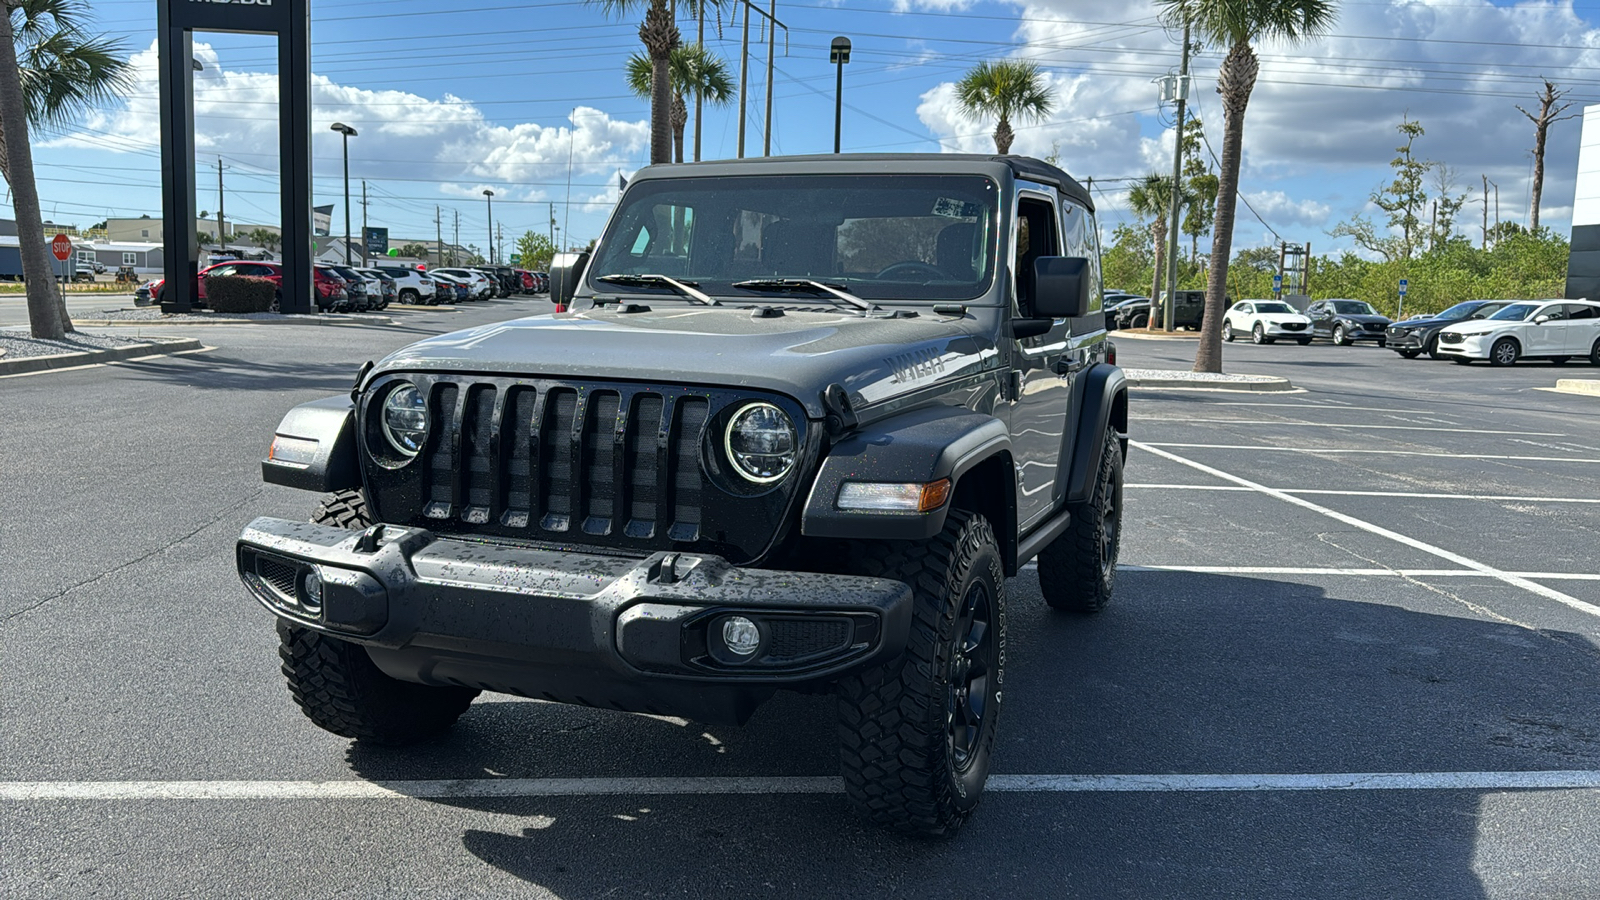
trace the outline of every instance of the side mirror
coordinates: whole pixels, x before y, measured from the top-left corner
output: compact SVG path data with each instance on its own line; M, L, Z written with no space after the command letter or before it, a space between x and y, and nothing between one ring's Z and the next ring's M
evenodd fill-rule
M1034 262L1034 310L1037 315L1052 319L1084 317L1089 312L1091 270L1088 259L1080 257L1039 257Z
M564 307L569 305L590 259L590 254L586 251L581 252L556 254L551 261L549 269L549 298L552 303Z
M1535 318L1534 324L1544 324L1550 321L1551 317L1548 315L1540 315Z

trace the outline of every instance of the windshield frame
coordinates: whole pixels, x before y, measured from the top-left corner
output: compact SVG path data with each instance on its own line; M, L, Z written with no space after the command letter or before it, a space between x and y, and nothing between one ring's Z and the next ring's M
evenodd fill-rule
M820 282L880 305L906 304L920 308L939 303L999 305L994 295L1011 273L1004 255L1008 237L1002 224L1016 201L1001 182L988 173L911 171L892 175L852 171L825 171L774 175L752 174L710 179L693 175L642 179L628 186L609 217L580 285L589 297L648 295L671 303L680 300L651 287L599 282L604 275L634 274L618 262L649 226L639 203L670 207L674 193L689 202L678 207L693 212L696 195L757 189L781 198L783 189L806 190L805 181L816 181L823 195L836 190L849 197L866 191L927 190L933 207L929 212L873 217L871 207L852 208L841 202L836 223L796 216L784 218L768 210L786 211L781 204L766 204L762 210L745 210L738 199L725 201L716 214L732 213L736 228L748 228L741 216L761 218L761 235L772 221L805 223L841 241L841 230L853 222L869 223L878 218L936 223L939 217L976 226L974 252L983 267L974 280L879 280L861 273L737 272L724 270L716 278L686 270L700 245L691 223L679 279L735 306L775 304L813 306L820 298L733 287L737 281L792 279ZM948 215L937 209L949 194L979 209L972 216ZM938 182L954 182L960 186L937 194ZM907 259L890 264L891 269L918 256L907 250ZM828 181L844 182L836 187L821 184ZM701 215L709 223L710 211ZM971 198L982 196L982 205ZM698 209L712 209L708 202Z

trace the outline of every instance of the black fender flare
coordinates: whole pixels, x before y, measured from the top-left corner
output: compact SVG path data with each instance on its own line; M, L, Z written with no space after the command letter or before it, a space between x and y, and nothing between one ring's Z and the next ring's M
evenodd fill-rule
M1100 468L1106 433L1110 429L1117 434L1123 454L1126 458L1128 429L1127 382L1123 370L1115 365L1101 363L1091 367L1083 373L1084 388L1070 467L1066 473L1065 502L1080 503L1088 501L1094 489L1094 480Z
M355 406L349 395L343 394L296 406L287 413L278 426L267 458L262 460L262 477L265 482L302 490L324 493L362 487L355 430Z
M961 476L985 461L1001 455L1006 473L1012 473L1010 435L1005 423L993 416L955 407L940 406L915 410L867 425L834 444L819 469L802 511L801 533L809 537L884 540L924 540L942 531L951 502L927 513L844 510L837 508L838 494L845 481L905 483L929 483L948 477L956 485L951 498L957 496ZM1012 522L993 521L997 534L1014 533L1014 480L1007 480L1004 498L1012 511Z

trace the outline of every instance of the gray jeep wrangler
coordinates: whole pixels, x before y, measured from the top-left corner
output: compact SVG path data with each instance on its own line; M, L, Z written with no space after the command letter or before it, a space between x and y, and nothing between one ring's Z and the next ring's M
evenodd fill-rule
M351 393L295 407L279 425L263 468L266 481L326 494L310 523L258 517L237 542L237 570L252 595L277 617L283 669L295 700L318 727L362 741L404 745L443 733L482 691L736 725L779 689L836 694L844 790L870 820L907 832L950 834L972 813L988 775L1003 687L1009 578L1035 558L1043 599L1058 610L1092 614L1110 600L1116 574L1128 413L1125 381L1104 330L1096 227L1090 195L1064 171L1030 158L946 155L843 155L647 167L628 184L591 258L553 274L567 311L474 328L417 342L362 370Z

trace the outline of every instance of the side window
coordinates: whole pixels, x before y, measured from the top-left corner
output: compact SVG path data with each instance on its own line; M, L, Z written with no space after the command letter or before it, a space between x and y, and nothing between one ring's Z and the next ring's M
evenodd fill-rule
M1018 200L1016 238L1013 249L1016 307L1021 317L1033 317L1034 297L1033 262L1040 257L1058 255L1060 245L1055 211L1050 200L1031 196L1023 196Z
M1535 319L1541 316L1547 316L1550 321L1567 320L1567 314L1562 304L1552 304L1542 308L1535 313Z
M1062 208L1062 255L1085 258L1091 261L1090 313L1099 311L1103 308L1096 262L1097 256L1094 240L1094 227L1088 210L1071 202L1064 202Z
M1251 303L1240 303L1237 307L1240 312L1247 315L1253 314L1255 310Z
M214 268L207 272L207 276L230 276L238 274L237 269L239 267L232 265L226 265Z
M1574 320L1589 320L1600 318L1600 311L1595 307L1579 304L1566 304L1565 308L1568 318Z

